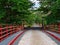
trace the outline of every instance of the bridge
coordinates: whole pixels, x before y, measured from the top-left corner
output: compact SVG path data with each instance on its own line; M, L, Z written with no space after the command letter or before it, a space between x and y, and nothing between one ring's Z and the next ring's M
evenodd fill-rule
M60 0L0 0L0 45L60 45Z
M9 27L1 28L0 29L0 45L60 45L60 34L53 32L45 30L43 30L40 28L38 27L40 26L36 27L34 26L30 28L25 28L24 30L24 27L20 26L7 26Z

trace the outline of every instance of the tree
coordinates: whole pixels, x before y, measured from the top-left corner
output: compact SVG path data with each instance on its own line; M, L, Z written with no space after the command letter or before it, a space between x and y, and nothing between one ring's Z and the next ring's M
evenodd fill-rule
M32 3L30 1L26 0L0 0L0 22L3 23L7 23L11 24L16 23L17 24L21 24L24 19L25 21L25 17L26 19L29 15L30 14L31 14L29 10L27 9L31 8Z
M60 20L60 14L59 14L60 13L60 8L59 8L60 6L59 5L60 5L60 1L59 0L56 0L52 6L51 6L51 12L52 12L49 16L47 16L47 19L49 19L49 21L47 21L48 23L55 23L56 24L58 20ZM48 18L48 17L50 17L50 18ZM52 18L50 19L50 18Z
M45 13L46 11L46 15L50 10L52 12L47 16L45 17L47 22L47 24L56 23L57 23L58 20L60 20L60 13L59 15L60 11L60 7L59 9L60 5L60 0L43 0L39 3L41 3L41 7L42 7L44 8L40 8L40 12L42 10L45 15Z

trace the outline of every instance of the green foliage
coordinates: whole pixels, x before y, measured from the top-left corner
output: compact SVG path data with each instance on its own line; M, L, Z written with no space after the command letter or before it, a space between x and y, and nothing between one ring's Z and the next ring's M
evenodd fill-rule
M45 0L47 1L42 3L43 6L47 5L46 9L43 10L43 11L47 9L47 7L50 12L51 10L51 14L49 14L46 18L45 16L47 23L47 24L56 23L57 23L58 20L60 20L60 0ZM50 2L50 3L49 4L49 2ZM50 6L50 7L49 8L49 6ZM47 11L46 10L46 12L47 12Z
M27 20L26 18L27 23L26 21L26 23L29 25L33 25L31 24L35 23L36 15L32 14L30 14Z
M12 24L16 23L17 24L22 24L22 22L26 20L26 18L27 20L30 14L31 14L29 10L27 9L31 8L32 4L30 1L26 0L0 0L0 23L5 23Z

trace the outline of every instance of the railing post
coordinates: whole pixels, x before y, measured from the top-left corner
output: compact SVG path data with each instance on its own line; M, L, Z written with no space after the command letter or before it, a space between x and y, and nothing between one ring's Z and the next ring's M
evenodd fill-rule
M0 43L2 40L2 26L0 26Z
M60 34L60 22L58 25L58 31Z
M8 34L8 27L10 26L6 25L6 34L7 36L6 37L10 36Z

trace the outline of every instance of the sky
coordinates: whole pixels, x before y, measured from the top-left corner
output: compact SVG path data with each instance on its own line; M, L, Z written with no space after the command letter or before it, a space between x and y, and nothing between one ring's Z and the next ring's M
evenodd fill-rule
M35 4L33 7L35 9L39 8L40 6L40 5L39 1L35 0L29 0Z

